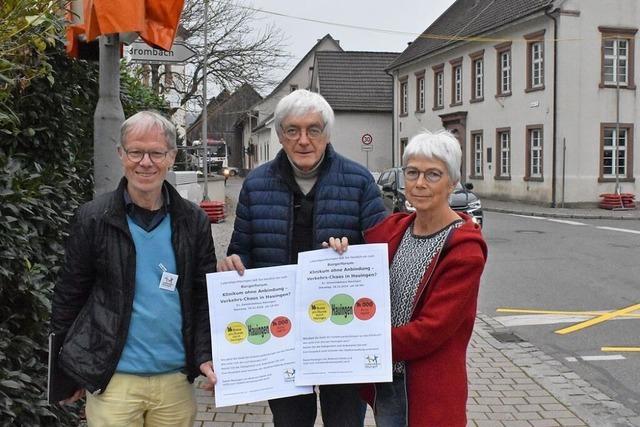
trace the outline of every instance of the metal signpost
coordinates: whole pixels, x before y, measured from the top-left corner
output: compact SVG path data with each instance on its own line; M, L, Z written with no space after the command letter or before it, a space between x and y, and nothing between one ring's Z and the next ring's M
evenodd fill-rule
M204 182L203 201L209 201L208 186L208 174L209 170L208 145L207 114L207 66L208 56L207 47L208 41L207 34L208 24L207 26L208 16L208 0L204 0L204 32L203 61L202 67L203 69L203 89L202 112L202 129L201 142L204 146L204 158L203 162L204 166Z
M373 149L373 138L370 134L366 133L362 135L361 140L362 144L361 146L361 150L365 152L366 158L366 166L368 170L369 168L369 152L374 150Z
M115 148L120 142L120 128L124 120L124 113L120 99L119 34L99 36L100 49L99 56L99 99L94 114L94 196L113 190L121 177L121 170L118 166L119 158Z

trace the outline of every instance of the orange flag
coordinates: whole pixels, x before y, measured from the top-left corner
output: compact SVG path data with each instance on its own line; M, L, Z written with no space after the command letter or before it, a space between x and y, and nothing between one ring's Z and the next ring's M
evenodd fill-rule
M184 2L184 0L84 0L84 28L88 42L103 34L137 32L144 41L151 46L167 50L171 50Z

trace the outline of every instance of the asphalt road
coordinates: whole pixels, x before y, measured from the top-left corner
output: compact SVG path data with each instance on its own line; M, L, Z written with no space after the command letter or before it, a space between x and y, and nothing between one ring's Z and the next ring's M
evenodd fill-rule
M478 311L495 318L505 325L505 329L534 344L618 401L635 410L640 409L640 352L602 352L601 347L608 346L640 347L640 310L635 312L635 318L614 319L563 335L553 332L592 317L577 317L571 313L553 316L513 312L497 312L498 308L540 310L554 310L563 312L590 311L614 311L640 303L640 221L590 220L567 220L528 217L486 212L484 234L489 247L489 260L482 280Z

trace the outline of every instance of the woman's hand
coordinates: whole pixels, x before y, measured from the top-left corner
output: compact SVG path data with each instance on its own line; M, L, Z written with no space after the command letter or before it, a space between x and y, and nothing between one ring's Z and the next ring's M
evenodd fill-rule
M347 237L337 238L331 237L328 242L322 242L322 247L325 248L331 247L333 249L341 255L348 249L349 242Z

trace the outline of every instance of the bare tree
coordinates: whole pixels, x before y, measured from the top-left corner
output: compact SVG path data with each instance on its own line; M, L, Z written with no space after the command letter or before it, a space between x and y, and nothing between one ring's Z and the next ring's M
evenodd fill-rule
M290 57L283 49L284 38L281 30L270 24L260 27L260 23L255 11L239 3L209 0L208 21L206 26L208 33L208 42L207 81L209 86L221 90L232 90L247 82L258 90L277 84L271 76L270 72L283 66ZM169 67L151 66L152 86L164 93L171 89L179 98L179 107L188 111L199 110L202 103L202 93L203 69L200 54L186 64L184 73L179 73ZM204 0L186 0L177 37L181 38L199 53L203 52L204 12Z

